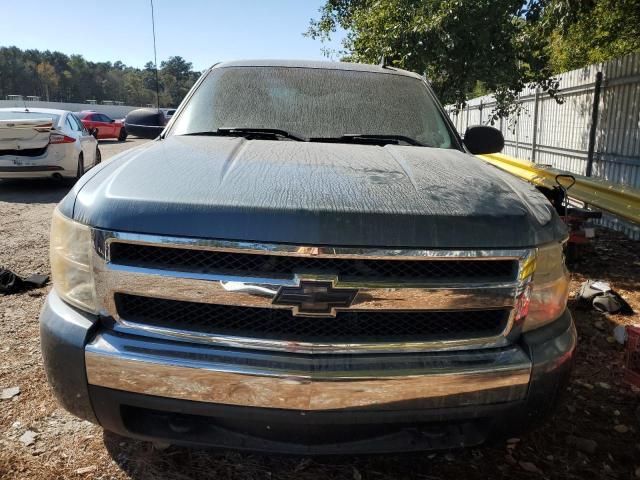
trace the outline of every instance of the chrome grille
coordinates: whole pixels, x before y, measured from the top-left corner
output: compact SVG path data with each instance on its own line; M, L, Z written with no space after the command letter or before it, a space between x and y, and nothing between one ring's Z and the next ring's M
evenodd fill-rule
M333 247L248 243L124 233L93 229L93 266L101 315L115 320L113 327L116 331L227 347L323 354L344 353L414 352L505 347L514 341L520 319L515 311L529 288L535 260L535 249L505 250L430 250ZM349 301L333 303L334 308L313 312L313 305L326 297L322 289L333 296L347 290L356 293ZM287 291L290 299L283 301L279 293Z
M121 318L140 324L202 333L270 339L311 342L319 341L382 342L410 340L415 341L440 341L456 339L486 337L498 335L505 329L509 316L509 311L504 309L490 310L398 312L394 311L339 312L335 317L294 317L290 310L220 305L172 300L122 294L116 294L116 307Z
M334 274L339 278L345 280L364 279L373 280L380 279L387 281L394 279L427 280L444 279L478 281L507 281L514 280L518 270L518 262L511 259L489 261L478 259L431 259L397 259L323 258L257 254L156 246L115 242L110 245L110 261L115 264L135 266L173 271L205 272L218 272L228 274L250 276L280 276L291 278L296 274L307 272Z

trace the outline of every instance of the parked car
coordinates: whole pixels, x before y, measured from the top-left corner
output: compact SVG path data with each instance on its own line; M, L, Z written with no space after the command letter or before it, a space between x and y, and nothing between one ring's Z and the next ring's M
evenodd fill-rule
M93 111L81 111L76 114L80 119L85 127L96 130L98 139L116 138L120 141L125 141L128 134L124 124L124 120L122 119L115 120L104 114Z
M100 163L101 154L96 141L92 134L71 111L36 108L0 108L0 178L35 178L39 177L80 178L87 169Z
M175 108L161 108L160 110L163 112L167 122L171 119L174 114L175 114L176 110Z
M119 155L93 175L80 181L54 212L51 240L53 286L40 317L43 357L49 381L60 403L74 414L122 435L156 442L307 454L426 450L470 446L498 436L511 435L549 417L566 387L576 344L576 330L567 307L568 275L562 254L568 231L549 201L531 185L492 166L473 154L498 152L505 144L500 131L487 126L470 127L461 139L423 77L394 68L346 63L258 61L221 63L204 72L157 140Z
M130 134L140 138L154 139L159 136L168 122L168 120L162 109L150 108L141 108L130 111L125 118L124 123L127 130Z

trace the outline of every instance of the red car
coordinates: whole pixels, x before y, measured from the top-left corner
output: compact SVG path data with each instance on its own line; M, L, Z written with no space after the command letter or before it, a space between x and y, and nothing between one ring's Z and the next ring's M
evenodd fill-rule
M97 134L93 135L98 139L116 138L120 141L126 140L127 134L123 120L114 120L104 114L93 111L84 111L76 113L83 125L90 131L94 128L97 129Z

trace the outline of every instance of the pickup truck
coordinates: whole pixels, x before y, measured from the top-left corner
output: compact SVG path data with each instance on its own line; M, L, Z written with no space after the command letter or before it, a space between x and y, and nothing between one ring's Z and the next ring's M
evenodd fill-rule
M84 175L55 209L51 233L51 266L54 286L41 313L41 344L48 379L60 403L70 412L117 434L153 442L299 454L362 453L442 449L475 445L534 426L551 413L566 385L576 347L576 331L567 306L568 278L563 251L568 232L549 201L531 185L497 169L473 154L498 152L504 141L499 131L487 126L471 127L461 139L423 76L394 68L348 63L269 61L221 62L202 74L158 139L118 155Z

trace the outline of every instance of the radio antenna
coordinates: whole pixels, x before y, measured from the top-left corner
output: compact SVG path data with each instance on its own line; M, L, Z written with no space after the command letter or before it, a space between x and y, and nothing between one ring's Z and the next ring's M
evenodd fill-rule
M154 61L156 81L156 85L157 107L158 111L160 110L159 103L159 77L157 59L156 41L155 26L154 9L153 0L150 0L151 9L152 25L153 38L154 56Z

